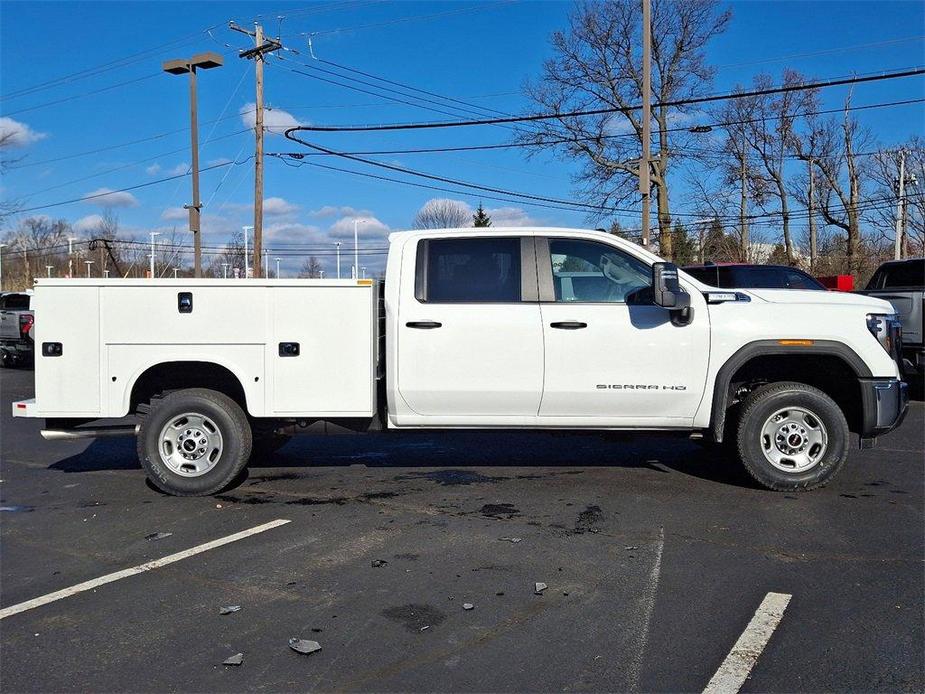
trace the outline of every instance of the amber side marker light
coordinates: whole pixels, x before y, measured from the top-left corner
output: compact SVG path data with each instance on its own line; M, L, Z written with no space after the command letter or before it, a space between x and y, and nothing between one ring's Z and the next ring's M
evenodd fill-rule
M363 286L370 286L374 283L372 279L359 279L361 280L357 280L357 284Z
M779 345L788 346L811 346L815 343L813 340L799 339L783 339L777 341Z

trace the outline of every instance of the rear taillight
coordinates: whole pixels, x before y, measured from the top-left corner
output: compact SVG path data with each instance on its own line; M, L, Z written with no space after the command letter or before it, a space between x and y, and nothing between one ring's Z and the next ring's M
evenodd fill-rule
M19 317L20 334L22 338L27 338L34 324L34 315L30 314L21 314Z

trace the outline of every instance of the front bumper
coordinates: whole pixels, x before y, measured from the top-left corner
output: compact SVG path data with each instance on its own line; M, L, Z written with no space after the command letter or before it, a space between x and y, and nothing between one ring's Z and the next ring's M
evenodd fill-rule
M859 380L862 396L862 427L860 433L863 445L868 438L868 445L879 435L887 433L898 426L902 421L906 413L908 404L908 392L906 383L894 378L885 379L863 379Z

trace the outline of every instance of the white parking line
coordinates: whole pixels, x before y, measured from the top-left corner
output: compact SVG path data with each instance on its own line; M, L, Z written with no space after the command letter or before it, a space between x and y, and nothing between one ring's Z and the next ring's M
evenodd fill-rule
M11 606L0 609L0 620L5 618L85 591L94 589L102 585L170 564L195 555L289 523L288 519L278 519L273 521L230 535L154 560L109 574Z
M788 594L776 593L768 593L734 646L704 690L704 694L735 694L742 686L782 618L785 610L792 596Z

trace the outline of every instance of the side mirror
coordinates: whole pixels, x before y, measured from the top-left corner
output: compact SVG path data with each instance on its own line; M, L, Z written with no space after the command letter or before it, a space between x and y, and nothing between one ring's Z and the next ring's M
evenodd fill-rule
M653 299L656 305L672 310L680 310L688 308L690 304L690 296L680 286L678 274L678 268L675 264L666 262L658 262L652 265L652 275Z

